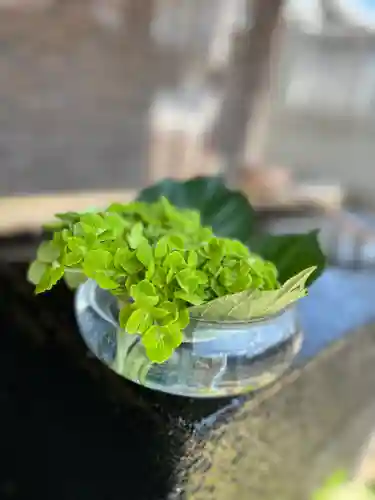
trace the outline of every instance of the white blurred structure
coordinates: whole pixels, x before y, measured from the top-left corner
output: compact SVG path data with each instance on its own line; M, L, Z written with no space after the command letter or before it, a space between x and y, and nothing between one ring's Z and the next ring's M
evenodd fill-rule
M343 186L350 186L373 204L373 191L375 184L375 170L373 165L375 128L375 39L372 21L375 9L375 0L289 0L284 14L285 24L282 43L277 86L273 102L271 124L269 129L266 157L268 161L290 165L300 178L324 178L329 182L338 179Z
M291 22L307 33L320 33L323 28L324 18L324 13L321 0L287 0L285 8L285 16L287 21Z
M156 0L155 5L156 14L152 23L151 30L152 36L160 46L169 46L183 50L194 48L200 50L203 57L208 57L213 67L220 67L226 64L230 55L233 34L248 25L248 17L246 11L247 0L181 0L177 2L173 0Z
M375 0L333 0L334 5L337 9L338 14L349 24L371 31L375 31Z
M311 113L315 115L334 118L353 117L365 117L373 114L375 94L375 68L373 34L375 30L375 0L288 0L285 12L285 18L289 26L297 28L297 32L291 35L286 32L286 38L291 39L288 50L293 54L288 65L284 95L286 107L294 111Z
M301 29L307 33L319 33L324 30L325 24L329 24L333 19L333 24L340 24L353 29L364 29L370 31L375 31L375 0L287 0L285 14L287 20L298 25Z
M158 93L155 97L150 113L152 135L150 156L150 171L153 181L159 180L165 177L183 178L195 175L206 175L215 174L219 168L218 158L206 150L204 142L205 135L212 125L219 109L220 101L219 96L192 82L174 91Z
M118 29L124 27L124 18L125 14L124 9L125 4L123 0L92 0L92 13L95 19L104 27L111 29Z
M229 2L226 0L216 0L221 2L221 7L219 13L218 18L210 45L209 52L209 59L212 67L220 67L224 65L228 62L230 56L232 45L232 35L249 25L248 20L248 15L246 11L246 0L233 0Z

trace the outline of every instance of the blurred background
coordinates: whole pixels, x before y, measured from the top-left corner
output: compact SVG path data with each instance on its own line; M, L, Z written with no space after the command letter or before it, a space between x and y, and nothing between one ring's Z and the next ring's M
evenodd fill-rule
M285 219L279 227L275 211L294 214L301 207L320 208L319 223L310 215L287 220L297 229L320 226L323 218L334 241L324 248L333 262L351 267L350 274L331 268L312 299L310 317L316 351L375 317L373 305L375 252L375 202L375 0L0 0L0 236L26 229L37 229L57 211L76 210L134 197L137 190L166 177L183 179L195 176L221 174L246 193L257 208L274 211L271 228L285 231ZM4 429L12 428L5 447L9 467L4 472L6 493L1 498L13 496L16 471L22 480L30 474L34 492L41 489L39 462L35 461L36 472L30 473L35 455L25 455L24 448L33 451L44 437L45 462L54 462L57 454L52 440L60 436L61 462L56 473L66 489L53 488L53 497L72 499L70 483L76 488L76 472L87 462L86 497L100 494L93 477L101 479L102 471L91 436L100 429L108 450L104 457L114 453L115 439L108 438L107 432L125 429L117 405L110 419L107 407L90 406L98 394L96 385L92 393L77 384L78 376L63 356L51 387L46 373L54 373L58 350L54 347L43 362L20 344L22 336L69 337L75 325L69 296L47 298L45 303L33 298L24 281L26 261L30 260L30 251L16 250L12 240L1 243L0 289L4 337L10 345L5 352L0 397L7 420ZM347 377L372 394L372 385L361 374L366 347L348 365ZM317 390L326 385L336 394L335 383L342 380L334 370ZM119 468L130 436L124 433L115 461ZM342 390L344 404L356 406L343 381ZM312 428L321 430L318 404ZM371 397L368 424L373 429L374 407ZM298 419L306 407L302 400L293 415ZM358 262L372 265L372 272L358 270ZM375 475L372 445L371 480ZM120 498L108 495L104 484L102 498ZM311 466L311 455L306 455L306 470ZM295 453L293 464L303 463ZM352 210L361 216L353 222ZM26 457L21 468L19 456Z
M375 2L369 0L178 0L0 0L0 194L4 196L29 193L115 189L133 190L166 176L186 177L224 172L259 186L264 178L285 191L291 176L321 186L318 196L339 198L343 187L358 190L370 198L375 184L374 154L375 110Z

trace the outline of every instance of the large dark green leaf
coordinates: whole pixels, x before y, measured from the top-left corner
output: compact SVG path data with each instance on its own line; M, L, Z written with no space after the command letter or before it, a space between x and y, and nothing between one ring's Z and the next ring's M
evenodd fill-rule
M279 279L282 284L305 269L313 265L317 268L315 272L309 279L307 283L309 285L319 277L324 269L326 261L325 257L320 247L318 236L318 231L313 231L305 234L277 235L271 235L267 234L250 237L249 242L250 249L259 254L264 258L273 262L277 267L279 274Z
M228 189L220 177L197 177L187 181L164 180L140 192L138 200L148 202L155 202L163 195L173 204L181 208L192 208L200 211L202 223L213 228L216 235L233 238L246 242L253 231L255 219L254 211L247 199L242 193Z
M172 203L181 208L199 209L204 224L212 227L216 235L237 239L249 245L252 250L276 265L281 283L285 283L289 279L306 269L314 266L318 269L309 280L309 285L321 274L325 265L325 258L319 245L317 231L305 234L275 236L267 234L261 235L255 232L255 213L247 198L242 193L228 189L221 177L199 177L184 181L166 179L140 192L138 199L142 201L153 202L164 196Z

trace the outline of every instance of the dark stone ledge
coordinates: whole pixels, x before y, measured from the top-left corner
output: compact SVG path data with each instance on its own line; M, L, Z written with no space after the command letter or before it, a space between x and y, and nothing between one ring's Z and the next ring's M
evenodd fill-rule
M77 332L72 306L72 294L62 285L44 296L35 297L25 279L26 265L4 262L0 266L0 316L2 324L2 359L0 383L0 397L4 436L3 451L8 463L0 471L0 488L9 493L56 500L78 498L157 500L182 498L212 500L230 499L301 500L322 476L341 465L352 465L371 428L371 417L356 437L347 457L331 451L322 470L314 465L336 439L341 439L353 425L374 403L375 369L375 327L363 326L346 335L344 310L355 300L365 304L366 289L363 297L350 297L341 310L328 310L334 306L322 294L329 284L312 293L309 299L313 311L302 308L303 320L306 324L306 344L298 363L283 379L262 391L245 397L221 400L191 400L149 391L121 379L88 354ZM339 328L333 318L339 315L342 320ZM352 288L358 294L361 284L354 284ZM363 312L362 323L370 322Z

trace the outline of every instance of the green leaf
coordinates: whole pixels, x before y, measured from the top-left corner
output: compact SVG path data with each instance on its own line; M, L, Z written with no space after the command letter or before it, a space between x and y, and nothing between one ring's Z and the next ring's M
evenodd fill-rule
M68 236L66 239L67 246L70 251L81 251L86 247L86 243L84 239L85 238L77 237L72 237Z
M105 231L105 223L103 217L98 213L83 213L80 217L80 224L84 231L90 233L96 233L100 231Z
M157 295L154 285L150 281L146 280L142 280L142 281L135 285L131 286L130 292L131 296L135 301L138 307L140 307L148 309L157 305L159 301L159 297Z
M114 258L114 264L115 268L120 269L124 269L123 264L127 262L133 253L126 247L124 248L118 248L116 251Z
M145 276L147 280L153 281L156 269L156 265L154 259L152 259L149 263L148 267L147 267Z
M41 243L37 251L37 259L42 262L49 263L51 263L58 259L60 255L60 249L51 241L47 241Z
M137 273L142 269L142 265L136 256L136 252L131 250L127 246L124 248L117 248L114 258L114 264L115 268L121 271L125 271L129 275Z
M205 250L206 250L207 256L212 260L219 262L222 260L226 253L226 247L225 242L221 239L211 239L208 244ZM228 252L229 254L229 250L227 250Z
M118 288L119 284L113 279L104 271L98 271L93 274L93 279L96 281L100 288L104 289L113 290Z
M163 363L169 358L170 358L175 348L181 344L183 338L182 336L182 332L178 331L173 331L173 334L168 328L160 327L154 325L149 328L141 338L142 343L150 360L156 363Z
M150 296L156 296L157 294L155 288L151 282L147 280L143 280L138 283L138 284L133 286L131 290L132 295L135 299L137 298L139 294Z
M114 241L117 237L117 235L111 230L104 230L97 234L96 235L97 241L100 242L107 242Z
M140 244L145 241L145 236L144 238L143 231L144 227L142 223L138 222L139 223L134 224L128 236L128 240L129 244L132 249L137 249Z
M236 255L240 257L248 257L249 255L249 249L243 245L240 241L232 240L226 238L226 239L223 240L224 252L225 254L229 253L233 255Z
M316 267L311 267L302 271L285 282L278 292L280 296L295 291L303 291L306 289L308 281L312 275L312 274L316 272Z
M45 263L37 261L35 261L29 266L27 276L28 281L37 286L40 282L47 269L47 265Z
M59 265L59 266L50 270L50 288L52 288L64 275L64 267L63 265Z
M60 265L55 267L48 266L45 271L39 282L36 286L36 293L39 294L51 289L64 275L64 266Z
M185 268L187 265L181 252L177 250L175 250L168 254L164 261L163 267L165 268L169 268L175 270L182 269L180 268Z
M131 315L133 311L132 305L129 303L123 306L120 310L119 317L119 321L120 327L125 331L126 327L127 322Z
M179 235L171 235L168 239L169 247L171 250L175 249L179 250L183 250L184 248L184 239Z
M122 263L122 266L124 270L128 275L132 275L137 273L142 270L143 266L136 257L133 253L128 260Z
M179 322L172 322L168 324L161 327L161 330L165 333L164 341L168 343L172 348L173 350L177 348L182 344L183 340L183 333Z
M114 213L106 215L105 220L105 225L115 236L119 236L123 233L126 226L126 221L120 215L116 213Z
M173 269L169 269L166 275L166 284L170 285L173 280L175 276L175 271Z
M61 221L52 221L50 222L45 223L42 225L42 229L48 233L60 230L69 225L68 223Z
M193 250L188 252L188 256L187 263L189 267L191 267L196 268L198 264L198 255L196 251Z
M168 252L168 238L166 237L162 237L157 243L155 247L155 257L156 259L160 259L166 256Z
M192 270L188 269L180 271L176 275L176 279L181 288L185 291L189 293L194 293L198 286L200 282L199 278Z
M151 263L153 260L153 254L152 249L150 244L149 244L146 240L141 242L139 246L137 247L136 254L137 259L147 268Z
M166 278L167 274L163 268L156 268L152 278L149 278L155 286L159 287L163 287L164 286L166 282Z
M151 324L151 319L148 313L141 309L137 309L132 312L127 321L125 329L127 333L132 334L141 334L149 328Z
M47 270L45 274L40 281L36 286L35 291L36 294L40 294L45 292L51 289L50 280L50 274L48 270Z
M316 266L316 272L310 278L308 282L308 286L320 276L324 269L326 263L326 259L319 245L318 235L318 231L313 231L306 234L298 235L283 235L279 236L269 235L260 236L251 240L250 244L251 250L258 253L265 259L274 263L278 270L280 283L283 283L303 270L312 266Z
M178 317L180 308L176 301L165 301L160 304L161 308L168 312L169 317L168 322L175 321Z
M170 313L168 310L158 306L159 307L153 307L150 311L150 313L155 320L162 320L162 319L167 317Z
M66 271L65 269L64 279L67 285L70 289L75 289L80 285L84 283L87 279L87 278L82 272L72 271L68 269Z
M253 290L246 290L242 292L224 296L213 300L202 305L190 308L190 312L192 316L209 320L224 321L248 321L254 319L262 318L279 313L287 307L306 295L305 284L316 268L309 268L300 273L285 283L281 289L269 291Z
M69 224L78 222L80 218L80 214L76 212L64 212L66 213L61 213L55 214L55 217L59 219L65 223L67 223Z
M68 267L76 266L78 264L82 261L84 257L84 253L82 249L78 248L76 248L76 249L66 254L65 255L63 259L64 265Z
M112 262L112 256L110 252L106 250L96 249L98 250L90 250L85 256L83 264L83 268L86 274L90 277L94 277L98 271L103 271L108 269Z
M199 306L204 303L204 298L199 295L192 293L191 293L184 291L177 291L179 292L175 292L175 297L186 302L195 306Z
M166 361L172 356L174 349L172 346L163 342L159 342L159 343L145 347L146 353L149 359L154 363L162 364Z
M112 212L121 214L122 213L126 210L127 206L128 205L116 202L109 205L109 206L106 210L106 212Z
M184 308L186 309L180 309L178 313L178 324L181 330L185 329L189 324L190 320L190 317L188 308Z
M159 298L155 296L149 296L145 294L138 294L136 299L135 300L137 306L148 310L157 305L159 301Z
M212 278L210 282L210 286L213 291L216 295L218 297L220 297L226 294L226 289L220 284L218 282L215 278Z

